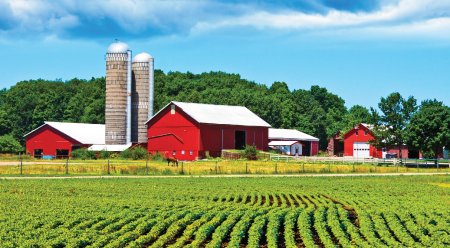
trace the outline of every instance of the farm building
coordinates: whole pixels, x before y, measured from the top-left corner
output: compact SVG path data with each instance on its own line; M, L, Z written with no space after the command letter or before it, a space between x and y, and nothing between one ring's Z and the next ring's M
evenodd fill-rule
M105 144L105 125L101 124L63 123L65 122L44 122L44 124L25 135L26 139L26 148L31 154L34 157L62 158L70 156L71 151L81 148L86 148L94 145Z
M272 147L280 151L284 154L294 156L301 156L302 154L302 146L304 146L304 145L297 141L272 141L270 142L269 143L269 147Z
M182 160L193 160L201 157L208 156L215 157L220 156L222 150L227 149L242 149L247 145L255 145L258 150L268 151L268 130L270 125L245 107L178 102L172 101L163 108L146 122L148 132L148 152L153 154L160 152L167 156L172 156Z
M343 135L343 142L339 132L329 140L328 147L328 151L329 155L342 156L360 158L384 158L392 156L399 158L400 156L400 150L402 154L402 158L422 158L422 154L420 152L409 150L405 145L400 149L398 147L394 147L390 149L382 148L376 148L367 143L374 138L373 134L370 130L370 124L360 123L352 129ZM438 155L441 159L442 154Z
M319 139L305 133L292 129L281 129L269 128L269 142L276 141L296 141L300 142L303 146L302 147L302 156L313 156L317 154L319 149Z

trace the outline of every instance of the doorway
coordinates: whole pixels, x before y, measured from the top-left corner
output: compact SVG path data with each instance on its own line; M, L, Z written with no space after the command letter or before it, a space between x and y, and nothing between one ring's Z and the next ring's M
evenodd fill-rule
M419 151L409 150L408 151L408 158L417 159L419 158Z
M34 149L34 158L42 158L43 154L43 149Z
M244 131L235 131L235 149L237 150L241 150L245 149L246 141L246 132Z
M61 159L70 157L69 156L69 150L63 149L57 149L56 152L56 159Z

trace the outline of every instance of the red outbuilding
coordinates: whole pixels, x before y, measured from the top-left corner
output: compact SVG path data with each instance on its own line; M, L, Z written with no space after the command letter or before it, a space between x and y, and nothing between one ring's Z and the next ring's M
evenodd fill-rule
M148 152L154 154L158 152L162 153L166 156L172 156L182 160L193 160L207 156L216 157L221 155L221 151L227 149L242 149L247 145L255 145L258 150L268 151L268 129L270 125L245 107L178 102L172 101L146 122L148 129Z
M25 135L26 139L26 150L30 152L32 156L39 158L62 158L69 157L71 152L76 149L89 147L95 144L105 144L105 124L89 124L75 123L53 122L44 122L44 124Z
M373 133L370 131L371 125L363 123L360 123L352 129L343 135L344 142L342 142L341 138L339 133L334 136L329 140L328 151L330 155L344 156L348 157L363 158L385 158L390 156L400 158L400 150L397 146L390 149L382 148L376 148L372 146L367 142L374 139ZM401 152L402 158L422 158L422 154L408 149L405 145L402 145ZM438 155L441 157L443 155Z

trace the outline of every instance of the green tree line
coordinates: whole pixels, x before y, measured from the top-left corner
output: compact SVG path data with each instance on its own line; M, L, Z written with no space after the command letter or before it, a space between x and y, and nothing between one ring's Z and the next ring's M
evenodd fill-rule
M313 86L309 89L290 90L285 82L275 82L270 86L243 79L239 75L222 72L212 72L199 74L175 72L164 73L160 70L155 70L155 96L154 109L155 113L171 101L177 101L212 104L245 106L274 127L296 129L319 138L319 148L323 150L327 149L328 139L339 132L343 134L361 122L374 124L374 132L377 139L373 144L386 147L401 143L407 144L415 149L432 150L436 153L437 146L442 145L444 141L437 144L424 144L429 141L413 138L420 133L420 129L412 127L424 122L430 122L426 119L436 111L440 111L445 118L448 108L438 101L427 101L418 106L413 98L404 99L396 92L386 98L382 98L379 107L382 113L356 105L347 110L344 99L322 87ZM12 137L24 145L23 135L43 124L44 121L54 121L84 123L105 123L105 77L86 80L74 79L64 82L57 80L52 81L39 79L20 82L8 89L0 90L0 136L9 135L6 141ZM448 134L443 131L434 140L445 140ZM386 126L391 126L390 130L382 128ZM388 139L385 137L397 137Z
M239 75L222 72L214 72L198 74L175 72L164 73L160 70L155 70L155 95L154 112L158 111L168 103L172 101L245 106L276 128L291 128L299 130L319 138L321 149L326 149L328 137L340 130L343 121L349 112L345 106L343 99L319 86L313 86L308 90L290 90L285 82L275 82L270 87L243 79ZM0 135L10 134L24 145L23 135L43 124L44 121L53 121L87 123L104 123L105 95L105 77L88 80L73 79L65 82L58 80L51 81L40 79L36 80L22 81L8 89L0 90Z

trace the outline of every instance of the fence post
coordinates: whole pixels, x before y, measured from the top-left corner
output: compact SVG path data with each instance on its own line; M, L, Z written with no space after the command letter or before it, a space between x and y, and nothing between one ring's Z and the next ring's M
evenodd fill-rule
M68 174L68 157L66 160L66 174Z
M217 175L217 162L215 162L215 171Z
M278 155L278 162L280 159L280 155Z
M363 159L363 164L365 164L365 156Z
M108 159L107 166L107 174L110 174L110 168L109 161Z
M353 172L355 172L355 166L353 162Z
M286 162L288 162L288 160L289 156L286 157Z
M183 168L183 161L181 167L181 172L184 173Z
M148 160L146 160L146 174L148 174Z
M386 166L385 160L387 159L385 158L383 158L383 166Z
M323 161L325 164L325 157L322 159L324 159Z
M427 159L425 159L426 163L426 168L428 168Z
M375 163L375 173L377 170L377 165Z
M398 173L398 164L396 164L396 167ZM394 160L394 166L395 164L395 158Z
M22 158L19 160L21 161L20 164L20 173L22 176Z
M247 161L246 163L246 175L247 173Z
M417 159L416 158L416 162L417 172L419 172L419 167Z
M305 173L304 165L305 166L303 163L303 173Z
M277 162L275 165L275 173L277 173Z
M436 160L437 164L437 171L439 171L439 160L438 159Z

